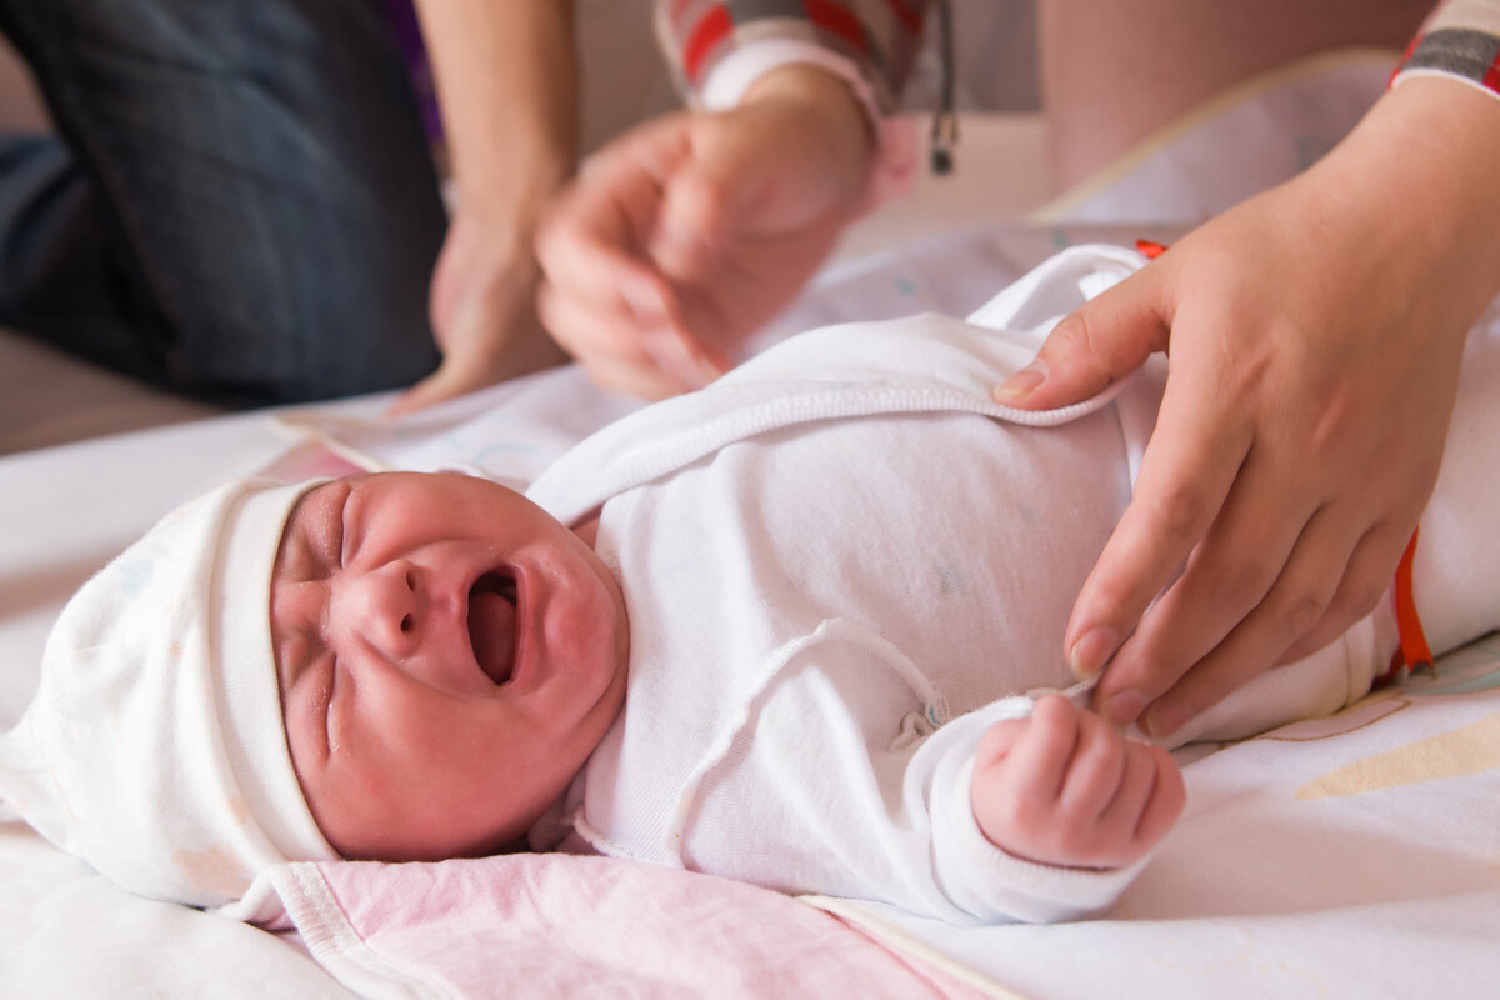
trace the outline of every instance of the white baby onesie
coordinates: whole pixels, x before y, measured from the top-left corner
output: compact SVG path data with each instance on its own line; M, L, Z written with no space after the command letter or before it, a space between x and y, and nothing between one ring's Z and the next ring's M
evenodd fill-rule
M1129 499L1131 482L1160 400L1164 371L1157 363L1087 404L1046 414L1019 413L991 403L990 388L1032 356L1050 320L1138 264L1136 254L1098 249L1065 254L1022 281L974 317L1022 329L1014 333L938 316L829 328L791 339L700 393L648 409L583 443L538 481L531 496L567 522L603 504L596 549L622 582L632 633L626 707L563 803L577 830L604 852L738 878L780 890L883 900L914 912L954 921L1053 920L1077 917L1107 907L1137 871L1091 872L1025 863L991 846L972 818L968 789L975 746L988 725L1030 708L1020 692L1072 683L1060 649L1071 602ZM1357 687L1340 652L1309 688L1310 702L1273 707L1284 719L1340 707Z

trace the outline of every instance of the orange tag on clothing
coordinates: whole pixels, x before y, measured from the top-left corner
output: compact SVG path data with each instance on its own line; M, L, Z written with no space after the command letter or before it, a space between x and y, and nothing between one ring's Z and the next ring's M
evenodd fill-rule
M1168 250L1167 246L1158 242L1144 239L1136 239L1135 246L1138 252L1150 259L1155 259Z
M1432 670L1433 657L1415 606L1412 583L1412 566L1420 529L1414 531L1398 564L1393 589L1393 599L1400 645L1393 655L1389 668L1376 679L1374 686L1381 687L1400 681L1416 670Z

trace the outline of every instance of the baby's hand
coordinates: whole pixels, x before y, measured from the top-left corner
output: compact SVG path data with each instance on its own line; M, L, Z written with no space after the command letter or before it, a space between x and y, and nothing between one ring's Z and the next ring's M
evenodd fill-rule
M1094 713L1076 708L1061 696L1049 695L1040 700L1029 718L998 722L987 731L977 750L971 786L971 805L976 821L988 839L1005 852L1028 861L1056 866L1107 869L1128 866L1146 855L1177 819L1185 803L1185 789L1178 767L1164 749L1125 738Z

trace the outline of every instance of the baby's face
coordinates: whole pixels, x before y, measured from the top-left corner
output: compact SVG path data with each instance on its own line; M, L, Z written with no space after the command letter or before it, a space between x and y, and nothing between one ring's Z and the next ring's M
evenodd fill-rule
M300 499L285 528L272 577L271 626L288 745L305 797L326 839L346 858L422 860L495 852L519 836L561 792L603 736L623 703L628 630L620 588L587 543L524 498L496 484L462 475L395 473L342 479L319 486Z

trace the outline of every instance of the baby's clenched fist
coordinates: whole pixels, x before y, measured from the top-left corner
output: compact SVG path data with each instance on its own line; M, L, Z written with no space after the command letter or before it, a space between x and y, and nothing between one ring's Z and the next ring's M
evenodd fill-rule
M1028 861L1064 867L1109 869L1125 867L1141 859L1158 843L1179 816L1185 803L1185 790L1179 769L1166 750L1124 737L1093 712L1079 709L1058 695L1042 697L1029 718L999 722L990 728L978 746L971 787L971 805L978 825L990 841L1005 852Z

